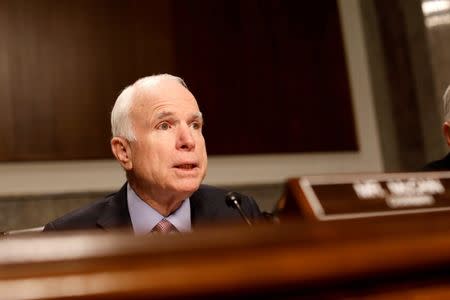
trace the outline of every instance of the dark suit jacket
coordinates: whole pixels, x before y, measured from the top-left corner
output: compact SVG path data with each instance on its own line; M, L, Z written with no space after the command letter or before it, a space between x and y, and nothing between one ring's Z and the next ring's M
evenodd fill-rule
M448 153L445 157L439 160L437 160L427 164L425 167L423 167L422 171L446 171L450 170L450 153Z
M127 201L127 189L125 184L118 192L107 196L89 205L69 213L49 223L45 226L44 231L55 230L101 229L107 230L111 229L122 228L132 229L131 219L129 213ZM220 223L231 221L244 222L236 210L226 205L225 198L227 191L207 185L201 185L199 189L191 195L190 199L191 213L191 220L193 228L201 224ZM241 195L241 207L250 219L254 219L262 217L260 211L253 198Z

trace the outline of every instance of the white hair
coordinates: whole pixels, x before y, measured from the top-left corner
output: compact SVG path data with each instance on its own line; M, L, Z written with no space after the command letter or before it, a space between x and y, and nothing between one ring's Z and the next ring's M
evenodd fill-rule
M168 74L158 74L139 79L134 83L123 90L117 98L111 113L111 128L113 137L122 137L130 141L135 141L136 139L134 132L133 125L130 116L130 111L134 100L141 94L155 86L159 82L166 79L179 81L178 82L182 85L187 88L186 84L182 78Z
M443 96L443 100L444 114L445 121L450 121L450 85L449 85L446 90Z

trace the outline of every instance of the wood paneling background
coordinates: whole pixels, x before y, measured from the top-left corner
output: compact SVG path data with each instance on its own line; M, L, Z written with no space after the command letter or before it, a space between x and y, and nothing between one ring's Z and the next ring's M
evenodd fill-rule
M165 1L58 1L48 0L44 1L2 1L0 9L2 16L1 49L3 70L0 80L0 90L2 90L0 119L2 124L0 134L7 147L2 147L0 160L28 160L94 158L111 157L109 149L109 113L120 90L141 76L158 72L173 72L172 64L173 60L168 6ZM147 11L159 12L147 18Z
M214 154L283 153L330 151L354 151L358 148L354 130L353 116L337 5L336 1L240 1L236 0L218 1L175 1L176 47L176 58L183 58L176 62L181 75L187 78L206 116L205 134L209 152Z
M357 150L348 82L336 3L332 1L324 1L317 4L289 1L117 1L110 0L82 1L55 0L16 1L0 1L0 141L0 161L111 158L109 147L110 128L109 113L120 90L140 77L156 73L170 72L183 76L195 94L206 117L205 132L209 154L268 153Z

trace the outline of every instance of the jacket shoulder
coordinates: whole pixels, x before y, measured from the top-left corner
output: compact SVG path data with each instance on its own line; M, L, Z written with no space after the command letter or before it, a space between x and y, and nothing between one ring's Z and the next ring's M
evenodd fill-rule
M44 231L57 230L64 230L93 229L97 228L97 221L100 216L108 203L116 194L116 193L107 196L103 198L97 200L92 203L85 206L72 211L64 215L45 225Z
M207 185L201 185L199 189L190 197L192 223L194 224L206 222L211 223L231 221L242 221L242 218L237 210L227 205L225 201L225 197L229 191L225 189ZM261 218L261 213L255 200L251 197L243 194L237 193L241 200L241 207L246 215L250 218L253 219Z

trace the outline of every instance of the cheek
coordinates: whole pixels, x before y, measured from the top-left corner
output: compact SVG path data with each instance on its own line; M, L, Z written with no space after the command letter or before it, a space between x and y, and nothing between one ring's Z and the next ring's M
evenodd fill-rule
M203 135L201 134L200 133L197 139L197 145L198 145L203 148L207 148L205 146L205 140Z
M203 137L200 137L197 142L196 145L197 145L197 149L198 149L200 153L206 155L206 146L205 141Z
M202 162L202 165L205 172L206 172L207 166L207 155L206 146L204 142L203 144L199 150L200 153L198 154Z
M151 139L141 140L141 142L137 144L133 152L133 162L135 165L136 169L147 170L146 173L153 168L159 163L158 154L159 149L157 144L153 143Z

